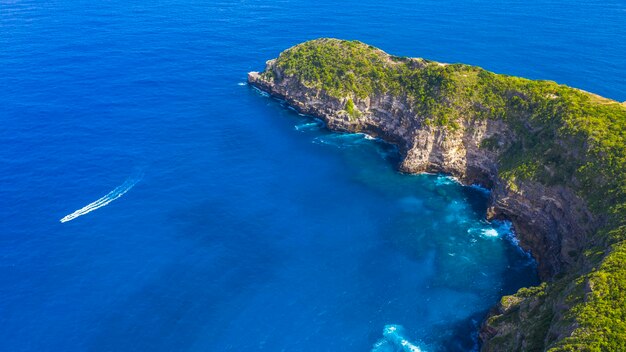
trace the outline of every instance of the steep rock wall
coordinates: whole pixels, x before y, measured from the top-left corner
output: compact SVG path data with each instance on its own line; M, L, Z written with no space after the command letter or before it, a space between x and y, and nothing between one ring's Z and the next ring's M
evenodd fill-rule
M271 79L257 72L249 72L248 81L251 85L285 101L300 112L321 118L331 130L351 132L363 132L397 145L402 158L399 171L410 173L439 172L451 174L465 184L479 184L492 190L487 217L508 219L513 222L521 246L530 251L537 260L540 277L544 280L548 280L574 264L588 234L595 229L595 221L582 200L571 189L560 186L547 187L535 182L519 182L513 186L498 176L498 150L481 147L483 141L495 138L501 144L513 143L517 137L503 121L466 117L456 130L431 125L413 109L411 98L386 94L375 94L362 98L352 97L338 98L328 95L322 90L307 86L294 77L287 75L275 64L275 60L269 60L264 72L272 72ZM345 109L349 99L354 101L354 110L351 114Z

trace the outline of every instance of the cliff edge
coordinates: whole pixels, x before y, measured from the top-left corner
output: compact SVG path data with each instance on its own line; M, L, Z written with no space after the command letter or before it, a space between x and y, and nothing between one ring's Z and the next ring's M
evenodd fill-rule
M492 190L487 217L511 219L521 245L537 259L540 277L545 281L541 286L522 289L514 295L504 297L492 311L481 329L482 350L489 351L533 350L626 350L626 295L618 291L626 288L626 243L626 108L620 103L549 81L536 81L491 73L478 67L460 64L445 64L417 58L396 57L360 42L331 39L320 39L300 44L285 51L276 59L267 61L264 72L249 72L248 83L286 101L301 112L322 118L332 130L367 133L397 145L402 156L401 171L409 173L438 172L451 174L466 184L479 184Z

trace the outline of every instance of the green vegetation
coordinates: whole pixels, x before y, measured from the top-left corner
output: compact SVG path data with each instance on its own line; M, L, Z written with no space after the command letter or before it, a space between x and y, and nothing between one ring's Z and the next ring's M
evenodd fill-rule
M295 76L307 86L322 89L334 97L362 99L372 94L388 93L408 97L413 103L416 113L424 118L426 124L456 129L461 118L502 119L508 121L519 138L514 144L508 145L501 161L502 177L513 180L534 180L548 185L561 184L573 185L588 201L593 210L626 216L626 178L624 174L626 167L626 107L616 102L549 81L536 81L492 73L478 67L460 64L446 65L421 59L413 59L390 56L382 51L357 41L344 41L332 39L320 39L303 43L281 53L275 64L289 76ZM485 141L484 148L496 149L499 144Z
M356 41L342 41L330 39L321 39L303 43L281 53L276 63L288 75L297 77L308 86L322 89L332 96L339 97L352 96L356 98L364 98L374 93L410 94L415 100L415 107L425 115L432 116L437 124L451 123L449 116L453 111L443 97L451 93L452 85L448 70L443 66L423 60L391 57L380 50Z
M579 323L580 327L574 331L573 335L561 341L555 346L554 351L626 351L626 243L622 242L615 245L603 261L599 268L587 275L588 284L591 289L584 301L575 306L570 313L571 317ZM624 234L625 230L622 226L620 230Z
M350 117L350 119L354 119L358 118L361 114L359 110L355 107L354 101L350 98L349 98L346 103L345 108L346 111Z
M516 296L521 298L536 297L541 297L545 296L546 283L542 283L541 285L533 287L527 288L521 288L516 294Z
M548 185L564 185L576 191L587 203L592 211L607 224L586 244L586 253L568 253L573 258L583 258L579 271L536 288L520 290L515 296L502 302L521 312L525 310L535 312L528 317L529 324L517 319L532 338L528 345L540 350L549 347L556 351L626 351L626 105L550 81L536 81L493 73L478 67L459 64L446 65L421 59L413 59L390 56L378 49L356 41L344 41L333 39L320 39L303 43L281 53L275 64L284 75L297 78L305 86L322 90L330 95L346 101L345 110L353 120L361 116L354 102L375 94L391 94L404 97L412 104L415 113L424 124L453 130L461 126L463 119L491 119L505 121L516 135L514 140L506 141L495 138L483 140L480 147L498 152L500 177L508 181L512 190L520 181L533 181ZM576 327L571 336L560 340L547 334L550 327L567 323ZM555 320L555 314L550 305L565 300L572 308ZM279 77L272 71L262 73L266 79L275 80ZM509 314L497 319L513 319Z

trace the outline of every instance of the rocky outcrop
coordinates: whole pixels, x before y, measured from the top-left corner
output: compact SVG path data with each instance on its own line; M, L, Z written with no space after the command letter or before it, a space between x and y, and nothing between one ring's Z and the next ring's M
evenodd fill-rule
M498 160L501 151L516 140L516 135L503 121L468 117L460 119L460 125L455 129L432 125L413 108L411 97L388 94L372 94L363 99L354 96L339 98L329 95L324 90L307 86L297 78L285 74L273 59L267 62L265 73L249 72L248 81L251 85L285 101L300 112L321 118L332 131L363 132L397 145L402 158L400 170L407 173L436 172L451 174L466 184L479 184L492 190L487 217L512 220L521 246L530 251L537 260L540 278L548 280L576 263L587 234L595 229L595 221L585 204L571 189L561 186L547 186L534 182L511 182L501 178L498 173ZM349 100L355 106L350 113L346 107ZM486 141L497 144L497 148L489 148Z
M625 350L626 346L626 270L623 265L626 260L626 155L624 131L626 113L623 104L550 81L537 81L492 73L478 67L460 64L443 64L427 60L393 56L362 42L321 38L299 44L282 52L278 58L268 62L265 71L249 73L249 84L286 101L301 112L319 117L333 130L368 133L397 145L402 157L400 170L408 173L437 172L452 174L466 184L478 183L492 190L487 218L507 218L513 222L520 245L531 252L538 262L539 274L544 281L540 286L521 289L513 295L503 297L482 324L480 335L483 351L522 351Z

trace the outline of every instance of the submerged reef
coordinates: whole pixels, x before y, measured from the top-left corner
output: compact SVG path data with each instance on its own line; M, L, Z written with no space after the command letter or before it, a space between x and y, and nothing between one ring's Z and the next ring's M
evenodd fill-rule
M298 111L321 118L331 130L366 133L397 145L401 156L400 171L409 173L438 172L450 174L466 184L478 184L491 190L487 218L506 219L513 223L520 245L535 257L543 284L521 289L515 294L503 297L482 324L480 335L483 351L579 351L625 351L626 344L626 105L550 81L532 80L493 73L476 66L440 63L419 58L397 57L361 42L332 39L318 39L294 46L267 63L264 72L249 72L249 84L286 101Z

